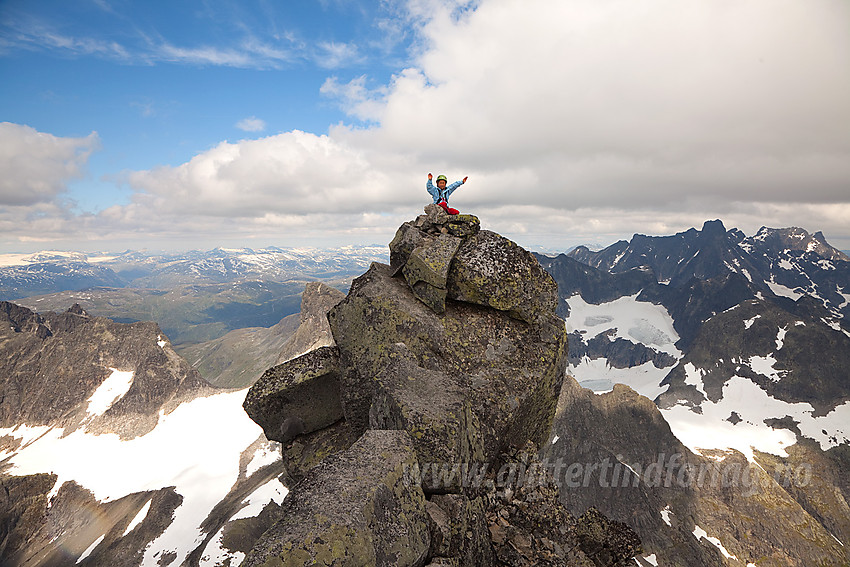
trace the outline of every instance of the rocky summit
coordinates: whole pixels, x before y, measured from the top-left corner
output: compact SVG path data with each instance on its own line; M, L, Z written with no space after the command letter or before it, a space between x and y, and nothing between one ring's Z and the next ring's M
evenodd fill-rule
M567 333L557 313L557 286L531 253L496 233L480 229L479 219L471 215L450 215L431 204L419 218L403 224L390 244L390 265L376 263L352 283L350 291L328 314L333 343L268 369L248 393L243 407L271 439L280 441L291 491L241 565L248 567L294 565L618 565L630 560L641 548L631 529L592 510L576 519L560 501L556 484L539 465L538 448L548 441L567 362Z

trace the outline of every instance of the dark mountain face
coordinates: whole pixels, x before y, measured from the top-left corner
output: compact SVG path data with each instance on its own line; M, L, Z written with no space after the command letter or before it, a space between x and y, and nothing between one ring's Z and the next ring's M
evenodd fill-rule
M158 411L167 403L182 398L188 398L209 387L197 372L173 351L166 337L154 322L142 322L125 325L100 317L91 317L77 305L63 313L48 312L42 315L8 302L0 303L0 427L12 427L20 423L74 427L85 421L90 430L108 430L112 428L124 438L145 434L156 424ZM114 371L133 373L132 383L122 398L101 412L88 413L86 402Z
M706 221L701 231L693 229L675 235L656 237L635 235L631 242L622 241L595 253L582 246L569 253L569 257L612 274L622 273L634 269L651 270L658 282L674 288L692 285L692 280L705 281L736 272L750 282L753 291L769 296L797 299L805 294L817 298L837 317L850 313L850 301L845 297L850 276L850 258L827 243L820 232L810 235L801 228L773 229L763 227L756 235L747 238L737 228L726 231L721 221Z
M850 451L850 295L850 264L846 255L829 245L821 233L810 234L801 228L763 229L751 237L711 220L701 228L663 237L637 236L594 253L583 247L555 258L537 257L559 284L559 312L565 316L570 337L569 373L597 395L568 380L564 387L547 457L590 470L569 500L577 507L594 500L604 513L633 527L654 557L638 564L696 565L780 564L784 565L845 564L850 558L841 543L850 538L847 501L850 476L843 464ZM689 471L712 471L729 477L720 484L702 481L656 483L644 474L656 461L668 479L688 478ZM611 484L612 471L620 471L620 484Z
M701 231L693 229L671 236L658 237L635 235L630 243L619 242L599 252L593 252L581 246L570 252L569 257L611 273L619 273L636 268L650 268L658 282L678 287L694 279L706 280L729 271L741 271L753 268L745 254L736 244L737 232L727 233L721 221L706 221Z

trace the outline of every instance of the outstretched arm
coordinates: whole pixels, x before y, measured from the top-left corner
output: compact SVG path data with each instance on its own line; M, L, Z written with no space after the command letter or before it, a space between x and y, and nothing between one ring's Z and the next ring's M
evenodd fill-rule
M439 192L437 188L433 184L432 179L433 177L431 173L428 174L428 179L426 183L426 189L433 199L433 203L437 203L439 199Z
M468 180L468 176L463 178L463 180L454 182L446 188L445 194L447 198L458 188Z

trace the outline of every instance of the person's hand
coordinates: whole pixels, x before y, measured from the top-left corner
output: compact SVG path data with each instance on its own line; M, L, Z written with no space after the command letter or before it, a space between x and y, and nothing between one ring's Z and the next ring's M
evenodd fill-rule
M433 177L431 173L428 173L428 179L431 180L433 179Z
M468 178L468 176L467 176L463 178L462 183L466 183L466 182Z

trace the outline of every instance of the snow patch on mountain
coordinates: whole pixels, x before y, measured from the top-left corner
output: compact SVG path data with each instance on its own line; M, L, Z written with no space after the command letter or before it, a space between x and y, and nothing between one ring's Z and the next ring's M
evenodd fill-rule
M692 534L699 540L704 539L712 544L719 549L724 556L729 559L733 559L737 560L736 556L729 553L718 538L707 535L707 532L698 525L696 524Z
M105 538L105 533L97 539L84 551L78 559L75 564L79 564L91 554Z
M570 309L570 315L566 320L567 332L586 331L589 338L609 329L615 329L612 339L620 338L650 346L678 358L682 353L673 345L679 338L673 326L673 320L664 306L636 300L638 294L622 297L616 300L598 305L585 302L578 293L566 299Z
M752 370L757 373L767 377L773 381L777 382L788 372L784 370L778 370L774 368L774 365L777 361L772 354L765 356L751 356L748 363Z
M242 404L247 393L246 389L196 399L180 405L168 415L160 411L158 425L146 435L125 441L113 434L94 435L79 429L67 434L60 428L18 426L0 430L0 437L7 435L22 441L17 450L0 452L0 460L7 459L7 474L22 475L51 472L59 477L53 493L66 481L73 480L93 493L98 500L110 501L132 493L172 486L183 496L183 504L177 508L173 522L146 550L143 566L157 566L157 555L165 551L177 552L176 564L181 564L186 555L203 540L204 534L199 527L212 509L229 491L239 476L239 455L262 435L262 429L245 414ZM265 485L255 496L260 510L273 495L281 501L286 489L278 482ZM258 451L252 461L252 470L272 461L271 453Z
M660 516L661 514L662 519L667 525L672 527L672 523L670 519L672 512L669 503L664 509L660 511Z
M578 364L571 365L569 373L577 380L582 387L590 389L600 395L613 389L613 385L617 383L626 384L640 394L654 400L657 396L666 391L668 386L661 386L660 383L669 372L669 368L657 369L651 361L645 363L641 365L622 369L610 366L605 358L591 359L585 356Z
M280 459L280 446L277 442L266 441L258 447L247 466L246 475L250 476L263 467L272 464Z
M770 280L765 282L774 294L778 296L791 298L795 301L804 295L804 293L775 282L774 278L772 276Z
M784 340L787 333L788 327L781 327L778 329L776 341L777 347L777 351L784 347Z
M765 419L790 417L796 422L802 434L818 441L824 451L843 442L850 442L850 402L840 405L824 416L814 417L815 410L810 404L802 402L790 403L775 399L750 380L734 375L723 387L723 397L715 403L705 399L700 406L701 413L696 413L687 406L680 404L661 411L676 437L694 452L709 449L734 449L745 455L750 461L754 461L753 449L781 456L787 456L785 449L796 443L795 433L785 429L775 429L765 424ZM728 420L733 411L740 416L740 421L733 423Z
M702 394L704 398L708 397L703 388L703 377L706 373L705 369L697 368L693 363L689 362L684 365L685 375L685 384L693 386Z
M127 535L129 533L145 519L151 507L152 499L149 499L147 502L140 510L131 522L130 522L122 535L122 537Z
M128 392L133 383L134 371L120 371L114 368L110 368L112 371L111 375L105 380L90 397L88 401L87 413L93 416L98 416L102 415Z

